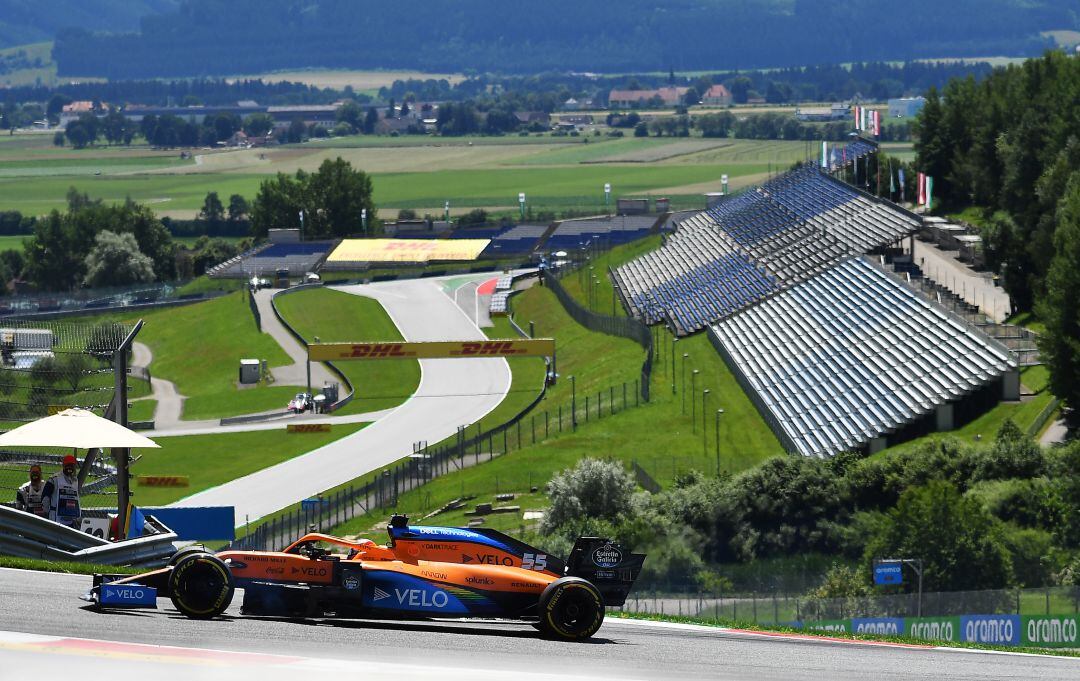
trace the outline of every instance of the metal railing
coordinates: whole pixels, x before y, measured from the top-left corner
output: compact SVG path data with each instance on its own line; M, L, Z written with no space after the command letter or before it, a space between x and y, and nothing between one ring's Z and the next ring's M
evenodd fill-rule
M781 624L811 620L832 620L850 618L936 616L953 616L965 614L1002 614L1035 615L1080 613L1080 587L1046 587L1042 588L923 593L920 606L918 593L880 594L843 598L820 598L776 592L725 593L705 590L691 586L671 586L666 588L634 588L622 610L633 612L732 620L764 624Z
M16 509L0 506L0 554L12 556L58 561L84 562L108 565L162 565L175 551L176 534L151 516L146 523L152 534L129 540L112 542Z
M641 377L639 382L641 398L645 403L651 398L649 392L653 358L653 338L647 325L630 317L620 317L598 314L585 308L567 292L559 280L560 277L572 272L575 268L564 268L558 276L547 276L543 279L569 315L579 324L593 331L630 339L640 344L647 353L641 368Z

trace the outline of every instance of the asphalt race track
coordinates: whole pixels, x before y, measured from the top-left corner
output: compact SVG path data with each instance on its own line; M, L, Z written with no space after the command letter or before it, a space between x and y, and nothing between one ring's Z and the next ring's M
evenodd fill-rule
M608 620L590 643L570 644L544 640L529 626L502 623L366 622L310 622L239 618L239 592L224 619L196 621L181 617L162 599L158 611L95 612L76 597L89 587L90 577L0 569L0 681L30 678L39 673L71 675L79 679L220 679L253 678L263 681L333 675L359 679L521 680L548 679L677 679L688 678L772 680L937 679L964 680L1007 679L1080 680L1080 659L851 643L771 636L702 627Z
M413 454L412 444L421 440L434 444L455 433L458 426L473 424L497 406L511 387L511 373L505 360L500 359L453 359L421 360L421 381L415 393L405 403L362 430L306 454L183 499L174 506L234 506L239 526ZM340 288L348 293L375 298L381 302L406 341L446 340L474 340L486 338L467 313L444 292L440 279L420 279ZM476 277L491 279L490 272Z

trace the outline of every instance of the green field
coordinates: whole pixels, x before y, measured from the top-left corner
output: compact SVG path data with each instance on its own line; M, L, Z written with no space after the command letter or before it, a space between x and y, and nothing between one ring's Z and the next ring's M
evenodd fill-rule
M308 289L280 297L275 301L280 313L305 339L319 338L323 342L389 341L403 340L400 333L381 305L373 299L327 289ZM420 380L420 365L414 360L394 361L362 361L340 362L336 364L346 375L354 387L356 397L336 414L362 413L384 409L399 405L415 392Z
M137 145L130 147L96 147L80 150L52 146L50 135L21 135L0 142L0 210L16 210L36 216L64 206L69 187L113 203L130 198L148 204L161 215L192 218L210 191L254 197L261 182L275 172L313 171L322 161L339 155L373 176L376 204L388 209L411 208L440 214L446 200L455 212L476 207L516 210L518 193L524 191L533 211L602 211L604 183L612 183L614 196L667 196L676 208L703 207L703 193L717 189L721 174L729 174L733 188L761 179L767 171L780 169L808 156L806 143L692 138L635 138L528 136L445 138L426 136L380 137L358 136L263 149L199 151L199 164L178 154Z

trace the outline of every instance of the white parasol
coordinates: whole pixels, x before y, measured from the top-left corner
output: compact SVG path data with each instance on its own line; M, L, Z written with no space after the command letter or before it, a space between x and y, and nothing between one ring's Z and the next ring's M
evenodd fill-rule
M62 411L52 416L46 417L19 427L0 435L0 447L68 447L81 449L132 448L160 448L155 442L120 425L82 409L73 409Z

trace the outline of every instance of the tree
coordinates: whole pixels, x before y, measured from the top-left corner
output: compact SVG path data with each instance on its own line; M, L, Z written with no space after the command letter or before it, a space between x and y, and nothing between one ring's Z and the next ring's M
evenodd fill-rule
M363 132L366 134L373 134L375 130L375 126L378 124L379 118L377 110L373 107L368 107L363 124Z
M333 160L326 159L315 173L297 172L294 177L279 173L275 178L263 181L251 208L252 227L255 235L261 237L271 228L300 228L299 214L302 210L305 217L303 226L305 239L315 239L345 236L358 232L365 209L370 231L377 222L370 175L352 168L350 163L339 157Z
M232 194L229 199L228 210L228 221L231 223L236 223L241 221L247 217L250 211L250 207L247 200L241 195L237 194Z
M96 234L94 247L85 257L86 274L83 281L89 287L120 286L153 281L155 277L152 260L140 251L134 236L130 233L118 234L106 230Z
M1046 294L1037 307L1038 316L1045 321L1046 330L1039 340L1041 353L1050 370L1052 391L1070 407L1072 415L1080 414L1080 297L1077 293L1080 289L1080 171L1074 171L1070 180L1066 192L1059 205L1056 230L1054 234L1054 254L1046 281Z
M285 141L288 143L298 143L303 142L307 134L307 127L302 119L298 117L292 120L286 132Z
M575 467L555 475L547 486L551 504L543 520L543 530L549 532L556 528L573 523L579 523L584 519L602 519L615 520L627 514L630 509L636 484L633 477L620 462L584 458Z
M225 209L217 193L212 191L205 196L203 205L197 216L198 220L207 222L214 226L218 225L224 220L225 214Z
M273 118L267 114L261 113L254 113L245 118L243 122L243 131L250 137L262 137L267 135L273 128Z
M997 589L1009 587L1012 583L1011 560L1004 543L1001 527L975 499L964 497L953 484L942 480L934 480L924 486L910 489L902 494L896 507L886 514L887 520L867 546L864 556L865 571L870 572L873 560L886 557L909 557L923 560L924 591L951 591Z
M88 129L80 121L76 120L68 123L65 129L65 135L74 149L85 149L93 140Z
M348 101L338 109L336 116L336 120L351 127L353 131L359 131L363 129L364 125L363 119L364 113L360 106L354 101Z
M738 76L731 81L727 86L732 95L733 99L735 103L746 103L748 99L750 89L752 86L752 82L747 76Z

